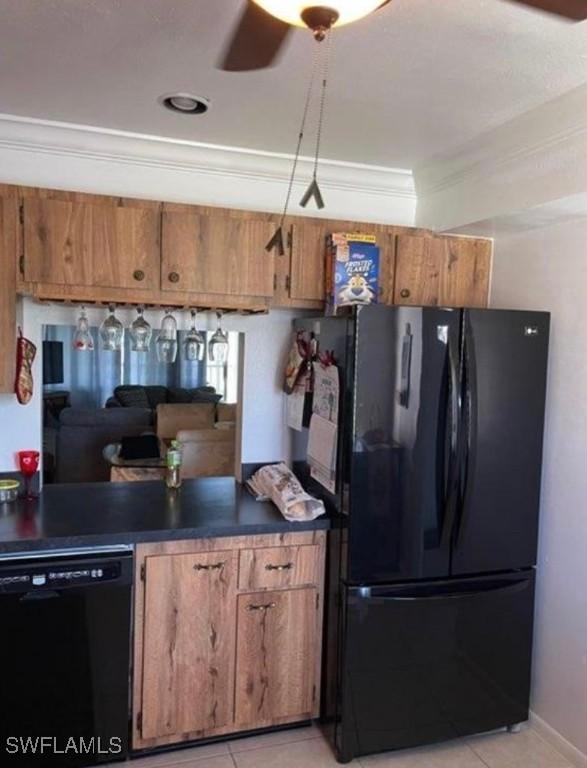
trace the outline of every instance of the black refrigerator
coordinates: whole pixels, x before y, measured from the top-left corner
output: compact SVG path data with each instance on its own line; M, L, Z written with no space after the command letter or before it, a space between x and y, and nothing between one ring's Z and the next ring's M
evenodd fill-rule
M328 565L322 717L341 763L362 755L428 743L519 724L528 718L534 606L534 593L549 328L548 313L498 310L371 306L356 309L352 317L295 321L298 329L316 337L320 352L332 351L338 364L341 390L336 489L332 494L311 478L306 453L309 429L294 433L294 468L308 490L323 499L333 516Z

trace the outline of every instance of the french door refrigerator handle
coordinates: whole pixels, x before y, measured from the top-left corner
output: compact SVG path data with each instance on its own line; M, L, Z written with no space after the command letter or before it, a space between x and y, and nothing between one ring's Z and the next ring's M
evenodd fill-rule
M447 346L450 396L447 403L448 411L448 417L445 421L447 430L450 427L450 448L446 484L444 488L444 518L441 536L442 545L447 545L452 533L454 522L456 502L455 494L458 490L459 466L459 441L461 414L460 415L459 356L458 352L459 346L458 335L456 340L452 339L449 332ZM442 435L444 440L447 435Z
M385 602L451 601L480 597L486 595L498 594L502 595L520 592L527 588L531 582L528 578L521 578L512 582L492 584L484 588L479 586L470 590L444 592L436 590L432 587L429 591L422 591L410 594L409 589L403 594L382 594L372 593L370 588L359 588L355 590L349 600L367 600Z
M469 494L470 480L473 473L476 461L477 445L477 420L478 398L475 346L472 326L467 312L465 312L464 322L463 365L464 392L463 396L464 448L461 454L461 475L459 479L459 495L458 512L456 519L454 544L457 548L467 523L467 502Z

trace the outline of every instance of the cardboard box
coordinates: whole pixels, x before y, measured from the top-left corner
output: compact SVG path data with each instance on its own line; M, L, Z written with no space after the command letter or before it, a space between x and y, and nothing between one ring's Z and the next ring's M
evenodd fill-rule
M376 236L354 233L334 233L327 239L326 272L326 314L335 315L346 308L354 306L377 303L379 290L379 249L376 244Z

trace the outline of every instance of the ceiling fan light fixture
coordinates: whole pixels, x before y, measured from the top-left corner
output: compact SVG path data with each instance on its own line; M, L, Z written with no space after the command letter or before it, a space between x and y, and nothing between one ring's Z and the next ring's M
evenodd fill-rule
M314 29L312 18L324 18L324 14L332 20L329 26L340 26L354 22L370 14L382 5L382 0L328 0L327 4L323 5L301 0L253 0L256 4L275 17L289 24L300 27L305 27L309 26ZM319 26L324 26L322 21Z

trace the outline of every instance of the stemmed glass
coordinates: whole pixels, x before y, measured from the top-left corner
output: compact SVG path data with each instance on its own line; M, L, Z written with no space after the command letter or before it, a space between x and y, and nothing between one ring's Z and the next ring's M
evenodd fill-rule
M25 479L25 500L31 500L37 497L31 490L31 481L38 469L40 455L39 451L33 450L23 450L18 452L19 468Z
M166 310L167 314L163 318L160 331L156 343L158 362L169 364L174 363L177 355L177 323L170 310Z
M92 335L90 331L89 324L84 306L82 306L73 338L72 345L74 350L79 351L94 351L94 343Z
M124 328L122 323L115 315L115 305L109 304L109 314L105 320L101 324L99 331L102 342L102 349L108 351L120 351L122 344L124 333Z
M143 315L144 311L144 307L140 306L137 308L138 316L131 325L129 331L132 341L131 351L142 352L148 352L150 348L150 344L152 336L152 330L151 326L146 320Z
M184 340L184 356L187 361L202 361L204 357L205 341L203 334L196 329L196 310L192 309L191 314L192 322L191 327Z
M209 358L212 362L225 363L228 356L228 336L226 332L221 329L222 312L217 312L217 328L210 340L208 347L209 351Z

